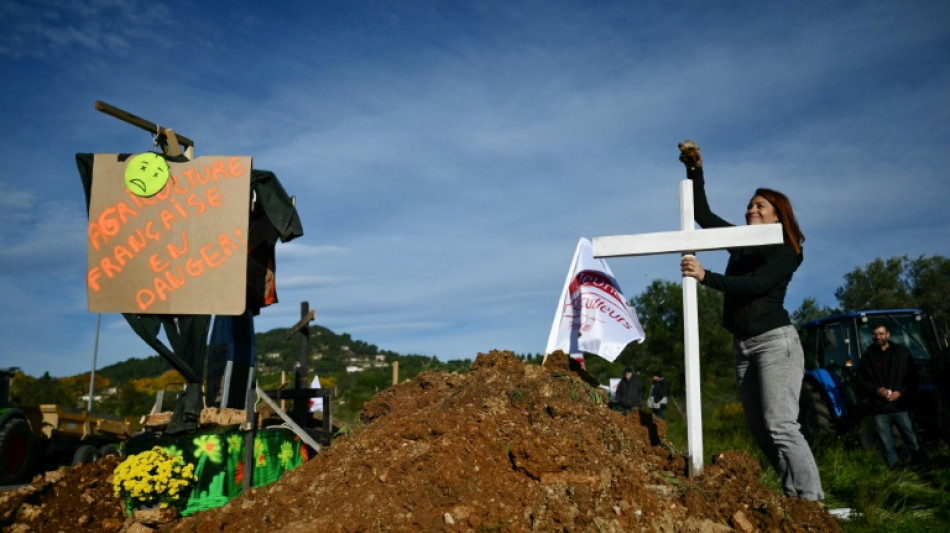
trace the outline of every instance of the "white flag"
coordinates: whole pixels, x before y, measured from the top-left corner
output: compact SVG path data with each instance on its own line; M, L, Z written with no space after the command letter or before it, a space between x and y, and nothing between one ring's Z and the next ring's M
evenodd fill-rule
M644 341L645 335L634 309L628 305L612 273L604 260L594 258L591 243L587 238L580 238L560 299L546 348L547 355L559 349L569 354L594 353L612 362L631 341Z

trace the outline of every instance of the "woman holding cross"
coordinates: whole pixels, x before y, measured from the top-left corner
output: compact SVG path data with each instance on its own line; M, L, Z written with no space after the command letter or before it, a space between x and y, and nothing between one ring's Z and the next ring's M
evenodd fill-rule
M784 307L786 291L793 274L803 260L802 245L804 241L788 197L772 189L757 189L746 208L746 224L782 223L785 243L777 245L730 249L728 263L723 274L707 271L694 256L685 256L681 263L682 274L696 279L700 284L724 292L723 326L734 335L735 371L739 395L750 432L780 477L785 495L816 501L824 499L818 470L812 453L798 423L799 398L804 370L804 355L799 338ZM711 211L705 193L702 157L695 142L688 140L680 144L680 160L686 165L688 178L692 181L695 206L694 220L703 228L733 226Z

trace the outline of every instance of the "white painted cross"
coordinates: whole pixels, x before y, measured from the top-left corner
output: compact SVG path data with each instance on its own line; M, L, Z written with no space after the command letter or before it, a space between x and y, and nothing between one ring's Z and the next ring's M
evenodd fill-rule
M695 229L692 184L690 180L683 180L680 184L681 216L681 231L600 237L595 237L592 244L595 258L680 253L684 256L703 251L783 243L782 224L771 224L704 229ZM689 476L701 475L703 466L703 451L699 359L698 311L696 291L696 280L691 277L683 277L683 298L684 338L689 468Z

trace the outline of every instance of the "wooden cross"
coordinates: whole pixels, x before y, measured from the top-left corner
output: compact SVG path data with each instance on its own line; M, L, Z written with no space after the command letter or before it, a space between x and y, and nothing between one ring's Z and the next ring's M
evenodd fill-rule
M680 184L681 216L681 231L600 237L592 239L594 258L680 253L684 256L703 251L783 243L782 224L770 224L704 229L695 229L692 184L690 180L683 180ZM695 278L683 277L683 304L688 446L688 472L691 477L702 473L703 463L703 451L699 359L698 310Z

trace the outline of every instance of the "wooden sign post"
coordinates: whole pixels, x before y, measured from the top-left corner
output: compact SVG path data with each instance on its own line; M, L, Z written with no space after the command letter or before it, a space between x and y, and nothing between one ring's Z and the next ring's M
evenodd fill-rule
M189 160L193 159L194 141L176 132L172 129L163 127L159 125L101 101L95 101L95 109L109 115L141 128L154 134L156 143L160 145L165 154L171 156L185 155ZM181 146L185 147L184 152Z
M692 185L691 180L683 180L680 184L681 214L681 231L619 236L597 237L593 239L593 250L595 258L679 253L684 256L704 251L783 243L782 224L771 224L695 230ZM683 277L683 293L684 338L689 468L689 476L696 476L702 473L703 463L703 448L699 361L698 307L696 292L696 280L691 277Z

